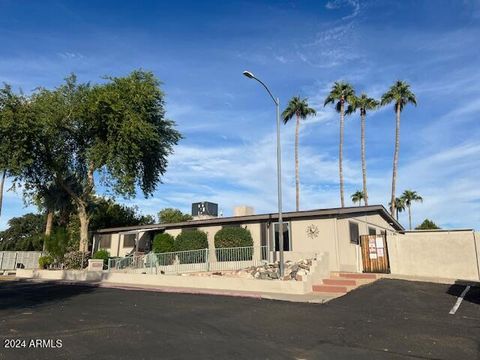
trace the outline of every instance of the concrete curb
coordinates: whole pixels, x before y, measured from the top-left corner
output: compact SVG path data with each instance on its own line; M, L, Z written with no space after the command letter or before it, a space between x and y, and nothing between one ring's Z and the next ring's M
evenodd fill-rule
M322 296L313 293L305 294L293 294L271 293L246 292L236 291L222 291L207 289L173 287L149 286L140 286L117 283L91 282L80 281L62 280L34 279L22 279L29 282L54 284L63 285L68 285L83 286L103 288L117 289L129 291L141 291L167 293L172 293L197 295L223 296L249 298L260 300L272 300L279 301L298 302L314 304L323 304L335 298L330 296Z

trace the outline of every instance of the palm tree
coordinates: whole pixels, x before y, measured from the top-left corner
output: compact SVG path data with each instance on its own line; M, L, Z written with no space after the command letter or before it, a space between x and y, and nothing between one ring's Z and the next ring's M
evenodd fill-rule
M334 104L336 101L335 107L336 111L340 114L340 130L339 153L339 175L340 189L341 207L344 207L344 190L343 167L343 150L344 128L345 102L349 103L355 95L353 87L349 84L345 82L335 82L329 94L325 100L324 105L325 106L330 103Z
M395 200L395 204L396 218L398 221L399 215L399 213L404 211L405 209L405 203L403 199L401 198L396 197ZM390 209L391 207L391 203L389 203Z
M407 207L409 215L409 229L412 230L412 226L411 209L412 202L423 202L423 198L415 191L409 190L405 190L402 195L401 198L404 202L406 207Z
M284 124L287 124L295 115L296 119L295 142L295 166L296 188L296 211L299 211L300 184L299 175L299 164L298 153L299 135L300 119L306 119L310 115L316 115L316 111L312 108L310 108L307 102L307 98L303 99L297 96L295 96L289 101L288 105L281 115L284 121Z
M364 202L365 206L368 206L367 178L366 171L366 162L365 139L365 127L367 110L372 110L378 108L379 103L376 99L370 98L364 93L359 97L354 96L350 101L349 105L347 109L346 114L351 114L359 110L361 119L361 150L362 172L363 186Z
M392 181L391 203L391 209L390 209L392 216L395 212L395 201L396 183L398 163L400 139L400 115L404 107L409 103L417 105L415 94L410 89L410 85L403 81L397 81L386 93L382 95L381 104L383 106L394 102L394 109L396 113L396 121L395 144Z
M365 197L363 191L358 190L353 194L351 195L351 199L354 204L358 203L359 205L360 206L361 206L361 202L363 199L365 204Z
M45 211L46 215L45 237L51 236L55 212L59 211L62 218L66 213L69 214L73 211L71 198L68 193L66 193L62 187L55 183L50 183L49 185L40 187L35 194L34 201L39 209ZM43 250L45 251L45 241Z

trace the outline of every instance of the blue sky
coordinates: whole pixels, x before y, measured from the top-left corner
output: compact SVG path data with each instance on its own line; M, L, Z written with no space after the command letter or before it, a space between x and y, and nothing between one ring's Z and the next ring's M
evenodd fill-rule
M427 217L444 227L480 227L480 121L480 74L479 70L480 0L424 1L335 0L327 1L122 1L0 1L0 80L28 93L38 86L55 87L68 73L75 72L82 81L98 82L105 75L120 76L139 68L153 71L162 82L166 96L168 117L176 121L178 128L185 136L171 157L167 174L153 197L146 199L140 194L134 199L118 201L138 205L144 214L155 214L163 207L176 207L189 212L191 202L207 200L217 202L225 215L231 215L233 206L242 204L253 205L258 213L276 211L275 147L275 117L273 104L261 87L242 76L242 71L248 69L267 82L284 107L293 94L306 97L319 114L301 124L300 144L301 210L339 206L337 161L338 147L338 115L330 108L323 108L323 101L333 82L340 79L351 82L356 90L378 98L397 78L409 82L417 96L418 107L407 106L402 115L400 161L398 190L414 189L424 197L424 203L414 205L414 225ZM370 202L387 205L389 197L394 139L394 112L390 106L368 114L367 122L367 159ZM359 118L355 115L346 120L345 151L346 196L361 188ZM295 197L293 152L294 123L282 127L284 201L286 210L294 210ZM8 219L36 209L24 206L20 194L8 190L5 198L0 228L5 228ZM406 217L403 213L400 220L406 225Z

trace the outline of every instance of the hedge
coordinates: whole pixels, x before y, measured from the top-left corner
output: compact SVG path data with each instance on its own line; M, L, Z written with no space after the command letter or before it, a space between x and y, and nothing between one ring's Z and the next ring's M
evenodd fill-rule
M155 236L153 242L153 251L156 253L174 252L174 237L171 235L167 233L160 233Z
M215 240L216 256L218 261L243 261L252 259L253 251L253 240L250 231L241 227L226 227L218 231L215 235ZM240 247L251 247L246 249L230 249L233 248L238 248ZM222 250L222 248L231 248L228 250Z
M174 243L174 251L187 251L204 249L208 249L208 240L207 235L205 232L197 230L188 230L178 234ZM206 261L205 256L206 252L201 252L199 251L194 253L180 253L178 256L181 263L202 263Z
M95 252L92 258L95 259L102 259L104 262L104 267L105 269L108 264L108 260L110 257L110 255L108 251L104 249L102 249Z
M168 254L163 253L169 253L174 251L174 237L167 233L158 234L154 237L153 244L153 252L157 254L158 264L161 265L171 265L175 259L174 255Z
M250 231L244 228L240 227L225 227L218 231L215 235L215 248L224 248L245 247L249 247L253 246L253 240Z

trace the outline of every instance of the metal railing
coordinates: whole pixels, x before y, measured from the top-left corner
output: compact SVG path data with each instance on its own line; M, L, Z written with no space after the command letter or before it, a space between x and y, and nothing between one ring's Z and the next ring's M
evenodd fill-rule
M138 270L144 272L162 274L216 271L233 270L237 270L252 266L257 266L267 262L268 256L268 251L266 246L259 247L245 247L210 249L204 249L163 253L157 253L151 252L145 255L141 255L137 256L131 255L124 258L114 259L109 259L108 264L108 270L117 270L134 271Z
M259 247L246 247L224 248L215 249L216 262L211 262L210 271L231 270L237 270L252 266L258 266L266 262L268 258L267 246L261 246Z
M42 256L42 252L38 251L0 251L0 270L14 270L18 268L31 269L35 269L39 267L38 259Z

